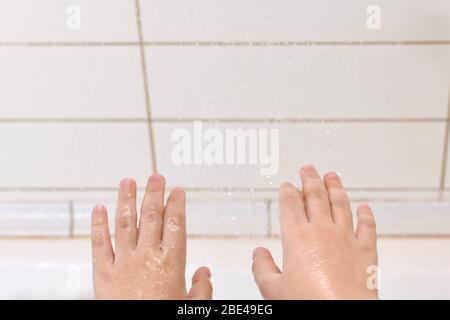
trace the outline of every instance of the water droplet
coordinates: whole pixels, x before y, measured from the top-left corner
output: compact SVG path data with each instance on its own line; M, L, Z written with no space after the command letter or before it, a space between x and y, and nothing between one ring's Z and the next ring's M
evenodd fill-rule
M179 222L174 219L173 219L169 221L168 227L171 232L176 232L180 230L180 228L178 223Z

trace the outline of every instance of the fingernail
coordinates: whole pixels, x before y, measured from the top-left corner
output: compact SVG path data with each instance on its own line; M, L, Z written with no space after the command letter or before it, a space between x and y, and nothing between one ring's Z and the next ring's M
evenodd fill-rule
M315 170L314 166L313 166L309 164L305 165L302 167L302 170L306 171L310 171Z
M360 208L366 209L370 209L370 208L369 204L365 203L364 203L360 205Z
M327 179L337 179L339 178L337 174L334 172L330 172L326 174L325 177Z
M120 187L125 188L127 189L132 188L135 186L135 183L133 179L127 178L125 179L123 179L120 184Z
M94 212L102 211L103 210L103 206L99 204L94 207Z
M254 260L255 258L259 253L262 249L263 248L256 248L253 252L253 255L252 256Z
M184 194L184 192L185 192L183 188L179 187L174 187L172 190L173 193L180 194Z
M94 209L92 214L93 216L93 224L101 224L104 222L104 218L103 213L105 210L105 208L101 205L97 205Z
M152 174L150 177L150 180L153 181L157 182L161 182L165 181L165 179L162 175L155 173L156 174Z

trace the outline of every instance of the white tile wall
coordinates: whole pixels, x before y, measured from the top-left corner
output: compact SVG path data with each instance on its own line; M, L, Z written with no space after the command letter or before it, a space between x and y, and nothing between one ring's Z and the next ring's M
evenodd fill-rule
M279 212L277 200L256 201L250 202L230 197L229 201L223 198L218 198L214 201L190 201L187 206L187 231L189 236L224 236L228 237L243 236L255 236L262 237L279 234ZM6 203L0 204L0 236L4 237L13 236L21 237L40 236L65 236L88 237L90 233L91 212L96 203L27 203ZM444 236L450 234L450 221L448 215L450 208L448 203L399 202L393 203L375 202L371 204L376 217L378 234L385 236ZM101 202L108 208L110 230L114 235L115 209L115 204L111 202ZM353 202L353 211L356 215L356 207L361 202Z
M450 233L450 207L448 204L434 203L414 203L414 205L406 206L403 204L396 204L374 203L372 206L376 216L379 233L384 234L399 234L403 233L410 234L429 234L427 235L440 234L445 235Z
M216 202L212 202L209 196L209 202L201 201L188 201L186 212L187 224L187 232L189 236L238 236L242 235L253 236L268 236L268 218L267 203L260 201L251 202L245 201L238 201L230 196L231 201L226 201L222 198L216 198ZM74 221L73 236L89 236L90 230L91 212L96 203L76 203L74 206ZM108 208L110 231L114 235L115 207L115 203L103 203Z
M2 88L2 94L0 98L0 118L70 118L141 118L146 117L146 110L144 96L140 56L136 49L127 47L106 48L102 47L78 48L57 47L53 48L9 48L0 48L1 73L0 78L0 84Z
M447 154L446 172L445 181L445 187L448 188L450 187L450 158L448 152ZM450 198L450 192L447 192L448 198ZM450 152L450 149L447 151ZM449 99L450 101L450 98Z
M367 0L346 0L342 1L326 0L309 1L305 0L252 0L239 3L219 0L199 1L167 0L142 1L145 38L149 41L296 41L329 41L400 40L441 40L450 38L450 3L445 0L418 0L400 1L379 0L375 2ZM380 6L382 22L380 31L369 30L366 26L367 16L366 9L373 4Z
M404 235L413 236L448 235L450 232L450 216L449 218L450 206L446 203L415 203L372 203L371 205L376 219L377 227L377 234L385 236L393 236ZM274 235L279 235L280 231L278 202L274 201L271 205L270 211L271 223L271 233ZM352 207L354 216L354 226L356 226L356 212L357 206L361 203L352 203Z
M298 183L297 170L301 164L314 163L321 171L332 170L340 172L353 199L380 202L381 229L388 233L448 233L444 223L446 206L436 208L432 203L440 199L447 203L449 198L441 189L444 136L449 103L450 67L450 3L445 0L378 1L382 14L382 29L374 32L366 28L366 8L373 2L356 0L336 1L253 0L237 3L222 1L140 1L147 70L143 70L138 36L135 2L131 0L90 1L19 0L0 3L0 147L0 201L6 214L14 212L18 220L28 219L32 207L41 212L74 202L74 235L88 235L90 210L97 203L114 204L116 187L123 176L135 177L142 189L154 166L167 177L169 186L180 185L188 188L190 199L188 221L191 235L266 235L268 226L266 199L276 199L276 188L284 179ZM175 166L171 161L171 131L177 128L189 128L192 117L220 120L208 125L219 129L230 128L280 129L280 171L276 176L264 177L255 166ZM81 29L74 32L67 29L67 8L72 4L81 8ZM39 216L36 223L24 224L24 230L38 229L38 234L60 228L46 226L48 216ZM395 202L413 201L412 213L396 207ZM147 120L153 120L155 146L150 145ZM3 229L14 234L14 225L23 223L8 218ZM251 123L244 120L285 119L279 123ZM328 123L338 118L362 119L362 122ZM10 210L10 203L30 205L27 209ZM148 89L144 87L143 71L149 76ZM155 151L156 163L151 164L151 150ZM428 203L432 219L425 219ZM222 123L230 118L244 123ZM16 235L27 235L18 225ZM150 93L148 106L144 89ZM301 123L302 119L316 120L310 123ZM450 176L446 170L446 188ZM150 106L152 119L147 119Z
M348 196L352 199L356 201L382 202L393 203L401 201L406 202L410 201L417 202L423 201L426 202L432 202L440 200L440 192L436 191L413 191L409 190L407 191L399 189L395 189L383 191L379 191L368 189L358 191L354 190L348 192Z
M246 203L226 203L214 202L212 203L192 203L187 206L187 230L190 235L212 236L221 235L234 236L239 235L266 236L268 232L267 227L268 216L266 203L262 202Z
M37 190L27 192L17 187L15 188L4 188L0 194L0 202L7 203L29 202L38 203L48 203L72 201L83 202L89 201L94 202L106 202L114 200L118 192L114 191L107 191L101 192L84 189L76 191L65 191L45 190L47 189L36 191Z
M242 118L246 119L261 118L384 118L445 117L447 113L448 89L450 81L450 46L421 46L334 47L312 46L308 47L200 47L152 47L147 50L150 80L152 86L153 116L157 118Z
M91 222L91 217L92 211L96 204L97 203L75 203L74 206L74 214L73 235L78 237L81 236L90 236ZM108 221L111 233L113 234L115 229L115 203L100 203L107 208L108 214Z
M87 0L15 0L13 1L2 1L0 13L0 42L44 42L105 41L136 41L138 37L134 0L97 0L93 1ZM80 10L81 24L79 29L68 28L73 14L66 10L72 6L77 6Z
M178 128L186 128L193 136L193 125L178 123L174 124L155 124L155 130L157 154L160 171L168 176L169 180L185 186L215 188L219 187L276 188L283 180L298 181L298 170L302 164L313 163L324 175L327 170L334 170L340 173L348 188L437 188L439 184L441 161L444 133L444 123L389 124L385 123L355 124L281 124L277 125L267 124L204 124L205 131L212 126L221 130L241 128L246 129L280 129L280 173L269 177L261 175L260 166L252 165L175 165L171 160L172 147L177 143L171 141L171 133Z
M39 204L13 203L7 204L0 204L0 237L7 237L11 236L22 237L50 236L69 237L70 213L69 204L65 203L55 204L47 204L41 207Z
M148 143L147 126L143 124L43 124L5 124L0 124L0 144L2 148L2 165L0 169L1 187L39 187L56 188L65 187L71 188L88 187L110 187L115 188L123 177L133 177L144 184L147 176L152 170Z

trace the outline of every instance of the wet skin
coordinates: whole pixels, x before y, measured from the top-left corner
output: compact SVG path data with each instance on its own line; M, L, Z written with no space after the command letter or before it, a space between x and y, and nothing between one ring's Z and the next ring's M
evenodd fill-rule
M334 173L328 173L322 180L315 169L309 165L302 168L300 172L303 187L301 191L288 182L280 186L279 199L283 261L282 270L277 266L268 250L264 248L257 248L253 255L253 271L255 279L263 297L267 299L378 299L378 292L371 278L377 267L376 233L374 216L368 205L361 205L358 209L358 223L354 232L350 204L340 178ZM174 188L164 206L165 179L159 175L153 175L149 179L141 210L140 221L137 227L136 184L132 179L124 179L120 185L116 212L115 251L113 249L108 224L106 208L97 205L92 214L92 236L94 291L96 299L212 299L212 289L209 268L198 268L192 280L192 287L188 294L185 285L186 251L185 194L181 188Z
M299 190L289 183L281 184L279 191L279 202L283 258L282 269L276 265L270 252L264 248L257 248L253 254L253 271L256 282L263 297L267 299L378 299L378 292L373 280L373 274L377 267L378 259L377 255L375 221L369 205L362 205L357 209L358 220L355 232L353 228L352 213L349 200L339 177L334 173L328 173L322 180L313 166L307 165L300 170L303 189Z
M91 238L93 255L93 268L94 294L96 299L212 299L211 273L207 267L200 267L193 276L191 290L187 292L185 281L186 257L186 233L185 210L186 199L184 190L180 188L173 189L164 207L165 178L156 174L149 178L143 202L141 207L139 225L137 221L136 192L136 183L130 179L126 179L121 182L118 195L115 226L115 251L113 248L108 223L107 210L102 206L97 206L93 209Z

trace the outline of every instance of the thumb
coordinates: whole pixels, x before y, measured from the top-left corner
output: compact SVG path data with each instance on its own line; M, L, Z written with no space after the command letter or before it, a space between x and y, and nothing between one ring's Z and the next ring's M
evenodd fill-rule
M209 268L205 267L201 267L195 272L192 278L192 285L191 289L188 294L188 300L212 300L213 289L211 281L210 282L211 274Z
M254 250L253 255L253 262L252 269L253 273L256 283L264 297L269 290L268 283L282 273L275 263L271 254L269 250L261 247Z

